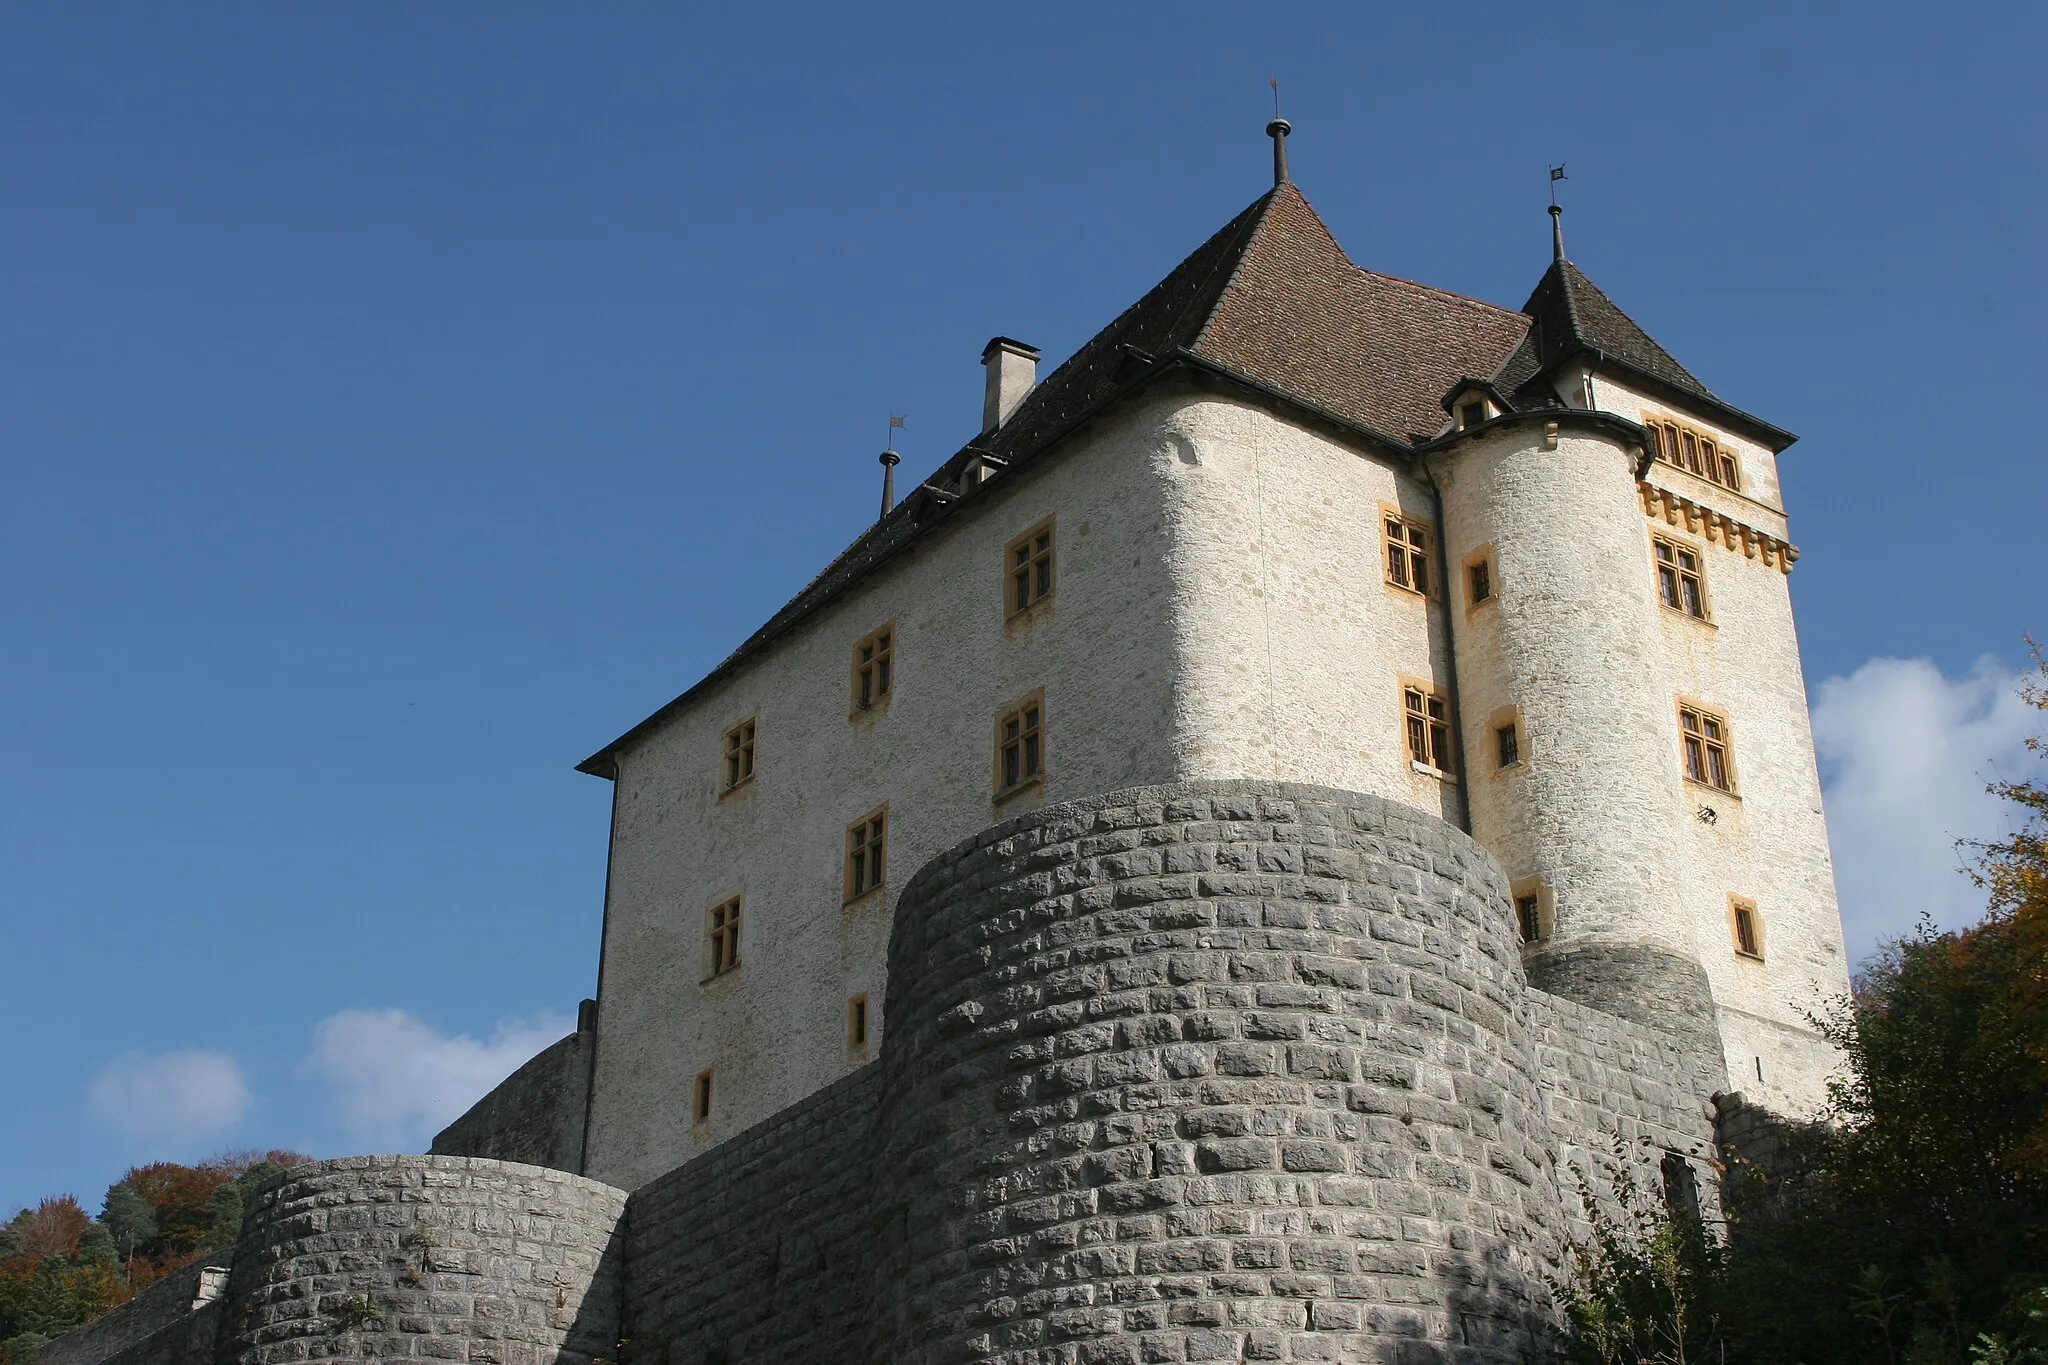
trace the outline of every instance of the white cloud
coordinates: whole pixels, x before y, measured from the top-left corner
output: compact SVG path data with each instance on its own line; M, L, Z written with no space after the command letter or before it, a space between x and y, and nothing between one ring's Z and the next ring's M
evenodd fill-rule
M104 1120L129 1137L164 1144L180 1145L220 1135L242 1120L251 1098L242 1071L231 1057L218 1053L178 1050L156 1054L128 1053L111 1060L88 1085L91 1108Z
M1958 927L1982 917L1984 897L1959 869L1965 857L1955 841L2001 838L2011 829L2006 805L1984 790L1989 780L2023 778L2039 767L2021 743L2044 719L2016 696L2020 678L1988 654L1965 676L1947 679L1929 659L1872 659L1847 677L1829 678L1819 685L1813 716L1839 891L1852 960L1863 958L1879 941L1907 933L1924 909L1942 927Z
M385 1150L415 1150L537 1052L570 1031L569 1021L550 1015L533 1022L501 1022L487 1043L466 1035L444 1035L403 1009L339 1011L316 1025L310 1065L333 1084L342 1122L354 1137Z

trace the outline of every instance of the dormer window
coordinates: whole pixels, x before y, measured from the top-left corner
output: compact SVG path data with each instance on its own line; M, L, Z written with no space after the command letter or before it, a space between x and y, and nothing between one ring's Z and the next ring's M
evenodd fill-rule
M1474 427L1489 419L1489 406L1484 400L1471 400L1463 403L1460 407L1460 426L1466 428Z

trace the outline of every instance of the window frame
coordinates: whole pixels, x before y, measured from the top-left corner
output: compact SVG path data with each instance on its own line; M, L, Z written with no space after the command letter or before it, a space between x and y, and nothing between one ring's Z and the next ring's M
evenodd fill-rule
M1530 763L1530 752L1526 726L1519 706L1511 705L1495 709L1488 717L1489 755L1492 759L1492 772L1496 777L1526 770ZM1502 761L1499 739L1504 732L1512 733L1516 752L1512 761Z
M1513 880L1510 887L1510 904L1513 924L1522 948L1534 947L1548 941L1554 933L1554 898L1550 886L1542 877L1533 875ZM1524 902L1534 899L1535 904L1536 934L1534 938L1528 936L1523 915Z
M755 712L723 730L719 767L720 799L754 782L758 770L759 712Z
M1761 964L1766 961L1768 943L1764 921L1755 899L1732 894L1728 895L1728 914L1730 937L1735 955L1742 960ZM1750 932L1746 935L1744 931L1745 918ZM1749 946L1745 946L1745 937L1753 940Z
M847 1002L846 1035L847 1049L850 1055L863 1056L870 1050L872 1033L872 1016L867 992L862 992L849 997Z
M1025 618L1056 597L1059 579L1055 516L1048 515L1005 544L1002 563L1002 597L1006 624ZM1028 584L1036 587L1027 600L1020 602L1016 587L1016 570L1024 569ZM1044 547L1033 548L1033 542L1043 536ZM1021 561L1017 556L1020 550L1029 552Z
M1728 712L1690 698L1680 697L1675 703L1681 772L1685 783L1740 800L1739 783L1734 755L1733 728ZM1714 781L1710 775L1716 750L1720 756L1720 765L1725 784ZM1697 770L1692 760L1692 737L1696 737L1700 754ZM1700 723L1696 726L1687 726L1688 715ZM1710 732L1718 726L1718 737Z
M1707 625L1714 625L1706 572L1706 556L1701 547L1678 537L1658 531L1651 531L1653 584L1661 608L1691 621ZM1685 586L1689 580L1696 591L1699 610L1695 612L1684 606ZM1690 556L1694 566L1688 572L1679 556ZM1665 587L1668 575L1675 601L1666 596ZM1659 552L1666 549L1672 552L1668 562Z
M1039 688L998 711L993 725L992 800L999 804L1032 787L1044 785L1046 775L1047 759L1044 689ZM1016 739L1019 755L1017 780L1006 783L1005 760L1007 747L1005 727L1013 719L1019 723L1019 733ZM1035 766L1027 770L1027 759L1031 756L1035 744ZM1026 717L1033 712L1037 717L1036 724L1026 724Z
M849 719L853 720L887 711L893 698L896 669L894 650L897 640L896 621L892 619L854 641L851 649ZM869 685L869 700L863 704L863 676L869 668L875 669L875 680ZM873 657L863 659L863 650L874 650Z
M1489 543L1465 556L1462 562L1461 577L1465 599L1465 609L1468 615L1482 608L1497 605L1500 597L1500 580L1495 544ZM1475 592L1476 578L1481 575L1486 578L1487 594L1481 597Z
M889 867L888 841L891 828L888 803L883 803L846 826L842 842L842 905L849 906L873 896L886 886ZM878 871L871 870L868 865L869 859L881 866ZM857 858L861 880L856 884ZM880 828L879 838L875 834L873 827L878 823Z
M1734 447L1727 439L1710 433L1696 424L1662 412L1642 414L1641 422L1651 436L1650 449L1656 461L1703 479L1716 486L1746 496L1741 470L1742 462Z
M700 1132L710 1124L715 1107L715 1067L706 1067L694 1076L691 1093L692 1132Z
M1383 580L1388 587L1430 602L1436 598L1434 565L1437 529L1433 522L1407 512L1393 504L1381 503L1379 529L1382 545L1380 564ZM1395 525L1402 528L1397 559ZM1420 577L1420 586L1409 580ZM1423 538L1418 542L1415 535L1419 532Z
M1456 783L1458 778L1453 711L1449 690L1430 680L1403 675L1398 681L1401 748L1413 773ZM1448 759L1448 765L1427 763L1415 754L1415 724L1418 719L1422 722L1432 757ZM1410 694L1420 694L1420 705L1412 709L1409 703ZM1429 708L1432 701L1441 705L1441 714L1433 714Z
M701 981L707 983L737 971L742 962L741 954L744 920L744 892L736 892L708 906L705 912L705 969Z

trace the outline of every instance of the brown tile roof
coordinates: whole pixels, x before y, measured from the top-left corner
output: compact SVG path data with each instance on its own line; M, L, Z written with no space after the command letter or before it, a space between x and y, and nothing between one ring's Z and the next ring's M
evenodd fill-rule
M1163 369L1188 359L1230 372L1398 448L1423 444L1449 425L1440 401L1460 378L1491 378L1508 393L1589 344L1709 403L1713 396L1569 264L1553 267L1521 313L1353 265L1298 188L1288 183L1260 196L1036 386L999 430L981 433L856 541L702 681L579 766L585 771L611 777L614 753L946 520L961 497L959 470L974 454L994 455L1013 467L1051 449L1078 424Z

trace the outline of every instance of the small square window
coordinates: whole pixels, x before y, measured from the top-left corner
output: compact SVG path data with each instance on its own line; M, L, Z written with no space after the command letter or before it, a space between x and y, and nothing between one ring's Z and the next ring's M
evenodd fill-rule
M883 806L854 822L847 828L844 868L844 900L849 904L877 890L885 879L888 823L887 808Z
M1727 717L1703 708L1681 703L1678 709L1684 775L1687 779L1733 795L1736 789L1730 749L1730 737Z
M1468 428L1479 425L1488 419L1487 405L1483 402L1469 402L1461 406L1461 425Z
M1047 520L1010 542L1005 550L1006 594L1007 617L1015 617L1035 607L1052 596L1055 588L1054 529L1052 522Z
M718 977L739 967L742 899L736 896L708 909L706 924L708 977Z
M1653 536L1653 545L1659 598L1662 606L1699 620L1708 620L1703 575L1699 552L1692 547L1662 536Z
M1552 905L1550 894L1546 885L1540 877L1526 877L1513 882L1510 892L1517 934L1523 944L1534 944L1549 938Z
M1506 768L1518 765L1521 761L1521 750L1518 726L1514 721L1495 727L1497 767Z
M1409 517L1393 509L1385 509L1383 516L1384 567L1387 582L1396 587L1425 596L1430 592L1430 552L1432 532L1428 524Z
M1402 689L1403 712L1408 755L1412 762L1438 775L1450 775L1453 771L1448 700L1434 685L1420 682L1405 682Z
M713 1106L713 1070L708 1068L697 1074L694 1084L692 1104L693 1126L705 1125L711 1118Z
M895 632L893 622L858 640L853 647L852 666L852 714L857 715L887 706L893 690L893 641Z
M1492 595L1491 568L1488 562L1482 560L1468 566L1471 600L1475 605L1491 599Z
M1042 691L1037 691L998 715L995 734L994 797L999 800L1043 779L1045 764L1044 704Z
M756 719L751 717L726 730L724 738L723 788L729 791L754 778L756 761Z

